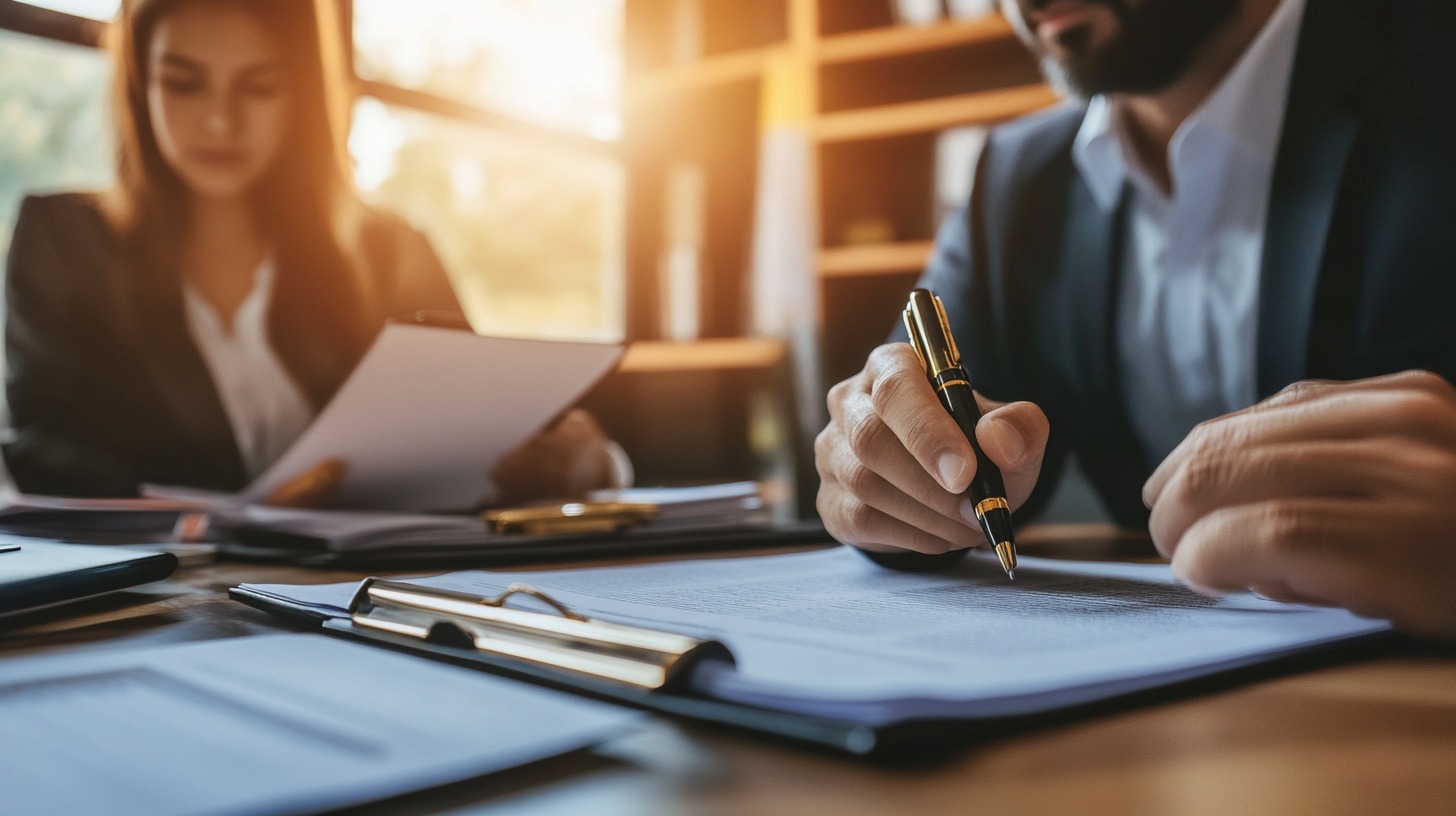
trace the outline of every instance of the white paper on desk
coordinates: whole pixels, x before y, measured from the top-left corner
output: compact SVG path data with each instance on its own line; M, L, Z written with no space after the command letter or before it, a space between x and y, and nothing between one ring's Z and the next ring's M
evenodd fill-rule
M277 635L139 649L28 658L0 662L0 810L7 816L82 814L142 816L309 813L335 809L473 777L581 748L628 728L640 714L477 672L317 635Z
M374 510L445 511L469 509L493 490L488 473L503 455L526 441L615 366L623 351L620 345L484 337L462 330L390 323L345 383L297 442L239 497L244 502L256 502L325 459L343 459L346 468L343 484L332 500L332 506Z
M479 594L495 594L513 581L534 585L583 614L724 640L738 660L736 670L698 672L693 683L711 697L874 725L915 717L993 717L1046 711L1191 678L1389 629L1387 623L1362 619L1340 610L1278 604L1247 593L1211 601L1175 583L1167 566L1054 561L1030 557L1020 558L1015 583L1009 583L992 555L975 553L959 568L942 574L908 574L882 569L844 547L820 552L578 570L503 573L465 572L420 579L418 583ZM346 606L354 585L324 587L258 587L324 609Z

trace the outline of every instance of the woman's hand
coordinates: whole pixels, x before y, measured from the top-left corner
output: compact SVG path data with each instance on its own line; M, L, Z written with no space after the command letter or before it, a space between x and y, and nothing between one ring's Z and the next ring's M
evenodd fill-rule
M590 490L612 486L615 472L606 434L592 416L584 410L573 409L555 424L504 457L491 472L503 503L510 504L533 499L580 497Z
M1199 425L1156 471L1144 488L1144 500L1152 510L1150 529L1157 546L1183 580L1206 594L1249 588L1276 599L1344 607L1364 616L1388 619L1414 635L1456 637L1456 388L1435 374L1414 371L1346 383L1302 382L1255 406Z
M834 386L827 399L831 421L815 440L816 463L821 480L816 506L829 532L840 541L869 551L937 554L986 544L969 501L963 495L976 471L974 450L936 397L915 354L906 342L882 345L871 354L862 372ZM983 416L977 427L977 441L1001 470L1013 509L1027 499L1039 475L1049 431L1047 419L1040 409L1029 403L998 404L977 396Z

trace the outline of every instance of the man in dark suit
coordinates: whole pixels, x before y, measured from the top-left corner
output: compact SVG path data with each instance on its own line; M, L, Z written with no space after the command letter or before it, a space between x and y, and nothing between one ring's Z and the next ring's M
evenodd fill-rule
M998 128L981 159L971 202L945 224L921 284L942 294L985 411L977 439L1003 470L1012 504L1031 511L1054 482L1066 453L1074 451L1112 515L1122 524L1146 526L1178 576L1203 592L1252 588L1275 598L1333 604L1392 620L1413 633L1456 636L1456 268L1456 233L1445 223L1456 210L1456 59L1448 41L1456 31L1456 7L1432 0L1004 0L1003 8L1056 82L1083 101ZM862 372L830 391L830 424L816 441L822 516L835 536L870 553L948 553L982 542L962 495L975 469L971 448L938 404L907 344L892 342L874 351Z

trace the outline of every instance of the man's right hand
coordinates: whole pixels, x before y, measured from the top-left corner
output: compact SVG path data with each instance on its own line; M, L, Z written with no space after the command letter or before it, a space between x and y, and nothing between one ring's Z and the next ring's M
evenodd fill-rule
M877 347L860 373L836 385L828 394L829 423L815 441L816 463L821 480L816 506L829 532L840 541L868 551L937 554L986 544L969 501L963 496L976 471L976 458L970 444L938 400L908 342ZM977 427L977 442L1001 470L1013 510L1029 497L1040 471L1050 426L1042 410L1030 403L1000 404L976 395L983 416Z

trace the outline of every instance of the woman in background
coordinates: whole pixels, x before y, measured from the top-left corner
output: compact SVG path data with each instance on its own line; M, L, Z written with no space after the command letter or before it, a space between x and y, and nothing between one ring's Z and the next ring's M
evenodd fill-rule
M117 187L102 194L62 194L26 199L14 232L7 277L7 389L15 432L3 454L21 491L60 495L131 496L145 483L237 491L292 444L341 384L389 317L411 317L417 310L459 310L445 272L425 238L400 219L364 206L351 187L344 144L344 67L333 0L125 0L111 34L119 162ZM507 460L494 475L505 496L572 495L613 481L610 445L590 416L578 410Z

